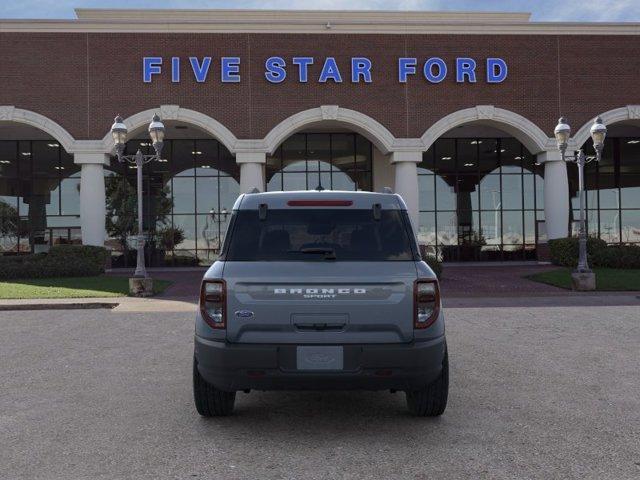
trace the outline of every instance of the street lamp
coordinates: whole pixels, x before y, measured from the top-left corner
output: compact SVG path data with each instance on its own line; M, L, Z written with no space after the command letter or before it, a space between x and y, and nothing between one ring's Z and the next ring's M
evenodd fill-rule
M566 153L571 132L571 129L565 117L561 117L554 131L557 144L562 156L562 160L568 162L575 163L578 168L580 214L579 227L579 257L577 269L574 272L574 286L577 277L581 277L585 279L586 285L577 284L578 289L592 290L595 289L595 276L588 266L587 255L587 238L585 212L584 166L592 161L599 162L601 158L607 129L598 115L591 127L590 132L596 156L586 156L581 148L569 156Z
M111 131L115 146L116 156L119 162L134 164L137 171L137 193L138 215L137 256L137 263L134 278L148 278L145 266L144 251L144 245L145 241L143 233L143 200L142 173L143 165L154 160L160 160L162 151L165 133L165 128L159 116L155 113L148 128L149 135L152 141L155 153L151 155L144 155L139 148L135 155L126 155L124 154L128 131L121 116L117 116L111 128Z

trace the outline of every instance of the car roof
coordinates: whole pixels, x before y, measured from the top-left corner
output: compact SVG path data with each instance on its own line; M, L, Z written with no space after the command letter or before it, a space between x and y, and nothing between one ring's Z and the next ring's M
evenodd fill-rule
M235 210L256 210L263 204L272 209L315 208L344 208L367 209L372 208L374 204L379 204L383 209L406 210L406 206L399 194L387 193L380 193L360 191L319 190L306 190L304 191L285 191L257 193L250 193L242 195L238 198L233 208ZM352 202L348 205L330 204L337 201ZM295 206L288 202L297 200L303 203ZM319 203L314 205L314 201Z

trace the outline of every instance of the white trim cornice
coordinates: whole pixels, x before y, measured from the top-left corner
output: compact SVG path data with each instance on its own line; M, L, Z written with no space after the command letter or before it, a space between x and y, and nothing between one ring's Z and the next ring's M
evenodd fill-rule
M392 151L396 140L392 133L380 123L367 115L351 109L342 108L336 105L324 105L319 107L301 111L283 120L270 131L264 138L264 144L268 153L272 154L282 142L295 133L315 124L324 123L333 123L345 126L369 139L384 155Z
M159 108L146 110L135 114L125 119L124 122L130 132L136 130L149 124L154 114L160 113L162 120L171 120L183 122L198 127L211 135L223 144L231 153L235 153L238 140L232 132L220 122L205 114L175 105L161 105ZM107 153L114 154L114 142L110 131L107 131L102 140L103 150Z
M491 105L481 105L456 111L438 120L422 135L421 140L427 150L436 140L451 129L465 124L476 123L493 126L506 132L516 138L533 154L554 148L555 142L553 138L549 138L537 125L524 117L511 111L495 107Z
M14 122L29 125L45 132L58 141L63 148L69 153L73 153L73 149L75 141L69 132L56 122L42 115L32 111L19 108L11 105L0 106L0 121Z
M620 122L633 120L640 123L640 105L628 105L626 106L610 110L599 114L605 126L608 126ZM571 139L568 149L571 150L576 150L581 148L590 137L590 129L593 123L595 116L594 116L579 129Z

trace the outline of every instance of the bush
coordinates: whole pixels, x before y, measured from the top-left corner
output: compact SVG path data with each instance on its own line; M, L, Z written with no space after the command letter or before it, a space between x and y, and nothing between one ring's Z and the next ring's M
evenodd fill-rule
M556 265L570 267L576 267L578 262L579 250L578 238L573 237L567 238L550 240L549 243L551 262ZM592 257L607 249L607 245L605 241L594 237L587 237L587 243L588 261L592 263Z
M592 266L599 267L626 269L640 269L640 246L632 245L617 245L615 246L608 246L606 249L596 252L591 256Z
M588 237L587 244L588 262L591 267L616 268L640 268L640 246L632 245L614 245L608 246L605 241L592 237ZM566 238L564 239L549 240L549 243L552 263L562 266L571 267L577 267L579 253L578 238Z
M105 248L93 246L61 245L52 247L48 253L44 253L6 257L0 257L0 279L61 277L94 276L104 273L105 266L109 253Z

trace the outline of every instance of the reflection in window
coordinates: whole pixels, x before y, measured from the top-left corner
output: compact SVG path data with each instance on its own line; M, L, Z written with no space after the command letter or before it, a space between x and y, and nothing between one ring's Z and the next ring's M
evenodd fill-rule
M542 210L542 168L534 164L534 157L514 138L440 138L423 156L423 160L418 167L420 195L420 222L418 234L419 242L426 245L446 260L491 260L535 258L536 239L536 221L544 218Z
M225 147L215 140L208 139L186 140L165 140L162 159L145 165L143 172L143 196L145 230L150 232L150 238L146 250L147 260L150 265L172 265L177 266L206 265L215 261L221 247L231 211L239 192L239 169L234 158ZM116 159L112 159L110 168L105 171L107 192L107 223L109 238L107 245L117 253L112 260L115 267L136 265L133 238L137 216L135 197L136 170L118 163ZM134 152L139 148L146 154L151 153L152 146L146 140L133 140L127 143L127 151Z
M266 172L267 191L313 190L319 187L334 190L372 190L372 145L367 139L355 133L301 133L293 135L283 142L273 155L267 159Z
M597 236L609 243L640 243L640 233L637 220L640 214L640 138L632 137L606 137L602 160L598 163L591 162L585 170L585 182L587 190L587 221L589 234ZM569 164L568 168L569 186L571 199L573 232L577 230L579 215L578 177L576 166Z
M0 144L0 254L10 254L48 251L51 245L75 243L80 243L79 194L79 167L73 163L73 158L54 140L2 140Z

